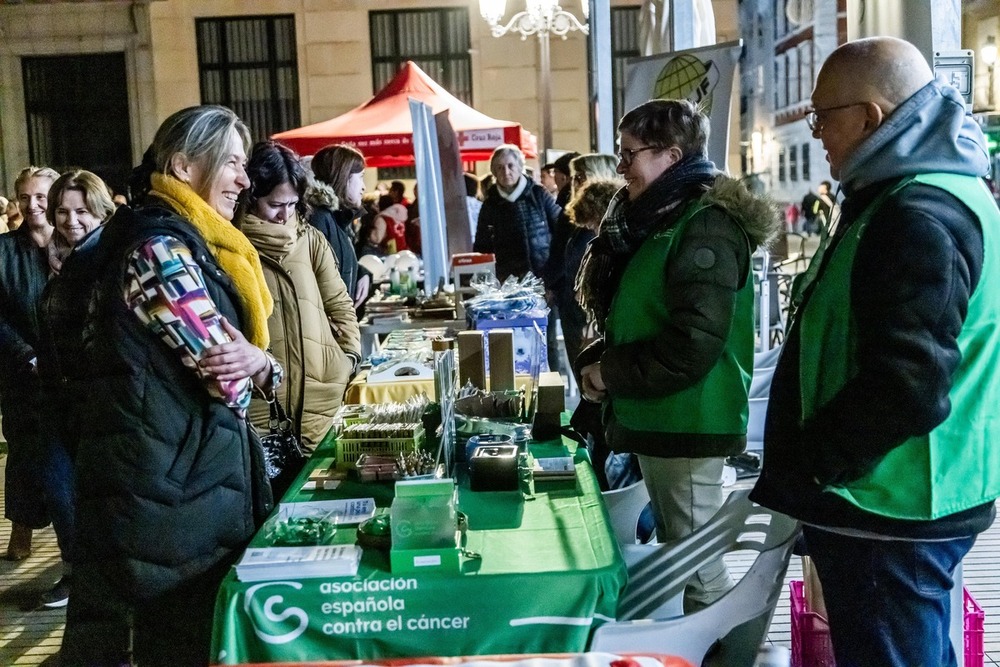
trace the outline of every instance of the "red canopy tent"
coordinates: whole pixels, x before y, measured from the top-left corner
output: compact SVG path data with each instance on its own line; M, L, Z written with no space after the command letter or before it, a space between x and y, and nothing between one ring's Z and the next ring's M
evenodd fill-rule
M505 143L518 145L528 157L538 157L534 138L517 123L494 119L473 109L454 97L412 62L408 61L388 84L369 101L342 115L326 121L275 134L273 138L303 155L312 155L325 146L334 143L352 144L366 156L367 165L371 167L405 166L414 164L411 118L407 98L413 98L428 104L435 114L448 109L450 122L457 134L462 161L488 160L494 148Z

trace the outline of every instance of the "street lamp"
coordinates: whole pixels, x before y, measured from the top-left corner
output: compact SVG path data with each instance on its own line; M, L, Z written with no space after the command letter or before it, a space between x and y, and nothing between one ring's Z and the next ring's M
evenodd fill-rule
M541 161L545 163L547 150L552 146L551 73L549 38L553 34L565 40L569 32L577 31L588 34L588 24L577 19L573 14L562 9L557 0L525 0L526 9L513 15L507 23L502 23L506 8L506 0L480 0L480 9L482 17L490 26L492 36L498 38L510 32L519 34L523 40L532 35L538 35L540 54L540 85L542 92L542 144L540 154ZM582 9L585 19L589 13L589 0L581 0Z
M994 91L994 67L997 60L998 53L998 49L993 35L987 36L985 45L981 47L980 53L980 57L983 63L987 65L988 79L987 106L993 109L994 105L993 99Z

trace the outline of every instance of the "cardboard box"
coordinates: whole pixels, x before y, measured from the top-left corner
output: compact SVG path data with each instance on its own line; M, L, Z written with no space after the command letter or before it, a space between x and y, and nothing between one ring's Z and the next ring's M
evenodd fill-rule
M480 273L486 273L495 275L495 255L488 253L472 253L460 253L452 255L451 260L453 282L457 291L461 288L468 287L473 276Z
M458 357L460 386L464 386L468 382L480 389L486 389L486 370L485 337L483 331L463 331L458 333Z
M491 391L501 391L515 388L515 365L514 332L510 329L498 329L491 330L488 337L489 351L489 382Z
M536 413L546 413L560 415L565 409L565 387L561 375L557 372L544 372L539 374Z
M494 254L473 252L452 255L451 261L452 271L452 281L455 287L457 316L460 320L465 317L464 300L476 296L476 291L468 285L476 274L487 273L495 276L495 258Z

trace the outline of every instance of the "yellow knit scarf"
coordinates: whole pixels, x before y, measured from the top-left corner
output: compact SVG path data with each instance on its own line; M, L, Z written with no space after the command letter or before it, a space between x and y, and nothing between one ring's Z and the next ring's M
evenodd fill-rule
M243 233L226 220L187 184L173 177L158 173L153 173L151 195L162 200L187 221L201 234L214 258L234 283L244 311L243 333L251 343L265 350L269 344L267 320L273 309L273 299L267 287L257 251ZM241 323L232 323L235 327Z

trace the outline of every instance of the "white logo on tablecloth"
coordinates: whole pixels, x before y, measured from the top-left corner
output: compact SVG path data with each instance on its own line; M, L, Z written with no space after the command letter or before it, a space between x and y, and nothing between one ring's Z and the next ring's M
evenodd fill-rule
M274 628L268 627L264 628L258 627L259 618L250 612L253 597L258 590L270 586L290 586L298 590L302 589L302 584L297 582L268 582L251 586L245 593L244 610L250 620L256 635L259 639L269 644L282 644L290 642L303 634L308 625L308 616L303 609L296 607L290 607L275 614L274 606L283 603L284 598L280 595L272 595L264 600L262 609L264 617L269 623L282 624ZM283 629L284 621L292 616L298 619L298 625L290 631L279 634L270 631Z

